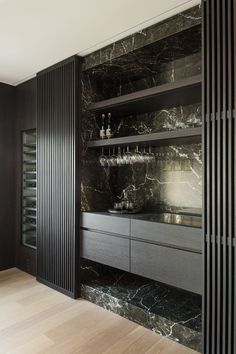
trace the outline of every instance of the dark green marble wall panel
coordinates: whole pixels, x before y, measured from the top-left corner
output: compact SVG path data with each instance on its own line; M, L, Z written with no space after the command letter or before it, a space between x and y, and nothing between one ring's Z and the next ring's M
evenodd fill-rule
M131 52L137 49L143 48L145 46L161 40L173 35L174 34L186 30L195 26L201 24L201 9L199 5L185 11L165 20L136 33L125 38L121 40L115 42L99 50L92 53L85 57L83 68L85 70L112 60L126 54Z

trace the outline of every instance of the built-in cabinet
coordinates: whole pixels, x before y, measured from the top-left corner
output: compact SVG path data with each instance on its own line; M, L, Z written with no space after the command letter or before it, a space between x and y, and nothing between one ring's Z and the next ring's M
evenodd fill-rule
M202 251L202 233L200 228L169 224L152 222L148 221L131 218L131 237L137 238L141 241L143 240L149 242L160 243L160 244L179 248L184 250L188 250L192 252L198 252L198 253Z
M201 294L202 292L202 256L200 253L190 252L183 250L139 241L131 240L131 263L130 272L165 283L182 289Z
M124 43L115 43L113 47L100 52L98 63L94 64L98 56L92 56L85 60L83 80L82 180L82 191L81 252L82 257L200 294L202 293L202 241L201 220L198 227L169 224L147 220L142 214L168 213L173 214L178 209L201 218L202 198L202 154L201 87L202 83L201 68L201 21L186 21L185 26L168 27L157 40L153 40L158 28L143 46L134 47L140 36L134 36L129 49L121 54L120 49ZM120 208L122 215L113 216L125 194L125 201L132 204L137 215L129 216L130 209L124 205ZM104 126L110 127L112 121L112 135L103 134ZM105 59L109 50L112 58ZM118 50L115 56L116 44Z
M81 257L123 270L149 278L180 288L200 294L202 293L202 234L201 229L161 223L140 221L134 218L115 216L99 213L82 213L81 220Z
M95 231L87 230L81 230L81 257L94 261L120 269L127 271L130 271L130 242L128 238L122 237L124 235L118 235L103 233L99 230Z

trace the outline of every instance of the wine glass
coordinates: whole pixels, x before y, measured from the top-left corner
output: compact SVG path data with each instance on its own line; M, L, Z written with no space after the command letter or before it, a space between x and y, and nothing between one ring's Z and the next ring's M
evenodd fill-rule
M148 158L148 162L151 163L154 161L155 161L155 155L152 151L152 147L150 146L149 145Z
M117 160L117 165L120 166L121 166L123 162L121 161L123 160L121 152L121 148L119 145L118 149Z
M123 157L125 161L126 164L131 164L132 162L132 155L130 151L129 146L127 146L127 150L124 155Z
M109 149L109 154L107 158L107 164L109 167L112 166L112 160L110 148Z
M105 167L107 163L107 159L104 153L104 149L102 146L102 152L99 158L99 161L102 167Z
M113 166L117 166L117 157L115 153L115 147L113 147L113 153L110 159L111 165L111 166L115 167Z
M125 165L126 164L125 153L125 146L123 149L121 161L121 165Z
M141 153L140 153L138 145L137 145L134 152L133 151L132 157L132 161L133 163L137 163L140 162L140 157Z
M139 150L139 146L137 144L136 155L136 161L139 163L143 163L144 161L144 157L143 153Z
M149 155L146 151L146 147L144 145L143 152L141 155L141 162L144 163L148 163L149 161Z
M159 149L159 152L157 154L157 164L161 169L163 166L163 158L162 153Z

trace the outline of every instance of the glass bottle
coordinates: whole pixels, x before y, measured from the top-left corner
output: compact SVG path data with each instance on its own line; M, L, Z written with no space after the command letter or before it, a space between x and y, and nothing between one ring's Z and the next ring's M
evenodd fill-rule
M100 139L105 139L106 135L105 124L105 114L102 114L102 125L100 131Z
M111 139L113 135L111 123L111 113L108 113L108 123L106 131L106 136L109 140L110 137Z

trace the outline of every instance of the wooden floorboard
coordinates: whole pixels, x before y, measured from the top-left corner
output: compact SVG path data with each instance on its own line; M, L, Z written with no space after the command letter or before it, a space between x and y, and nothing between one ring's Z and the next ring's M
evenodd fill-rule
M38 353L47 354L64 354L71 353L94 354L193 354L197 353L132 322L82 299L74 300L47 287L37 282L32 276L14 268L9 270L0 272L0 354L14 353L19 354L34 354Z

